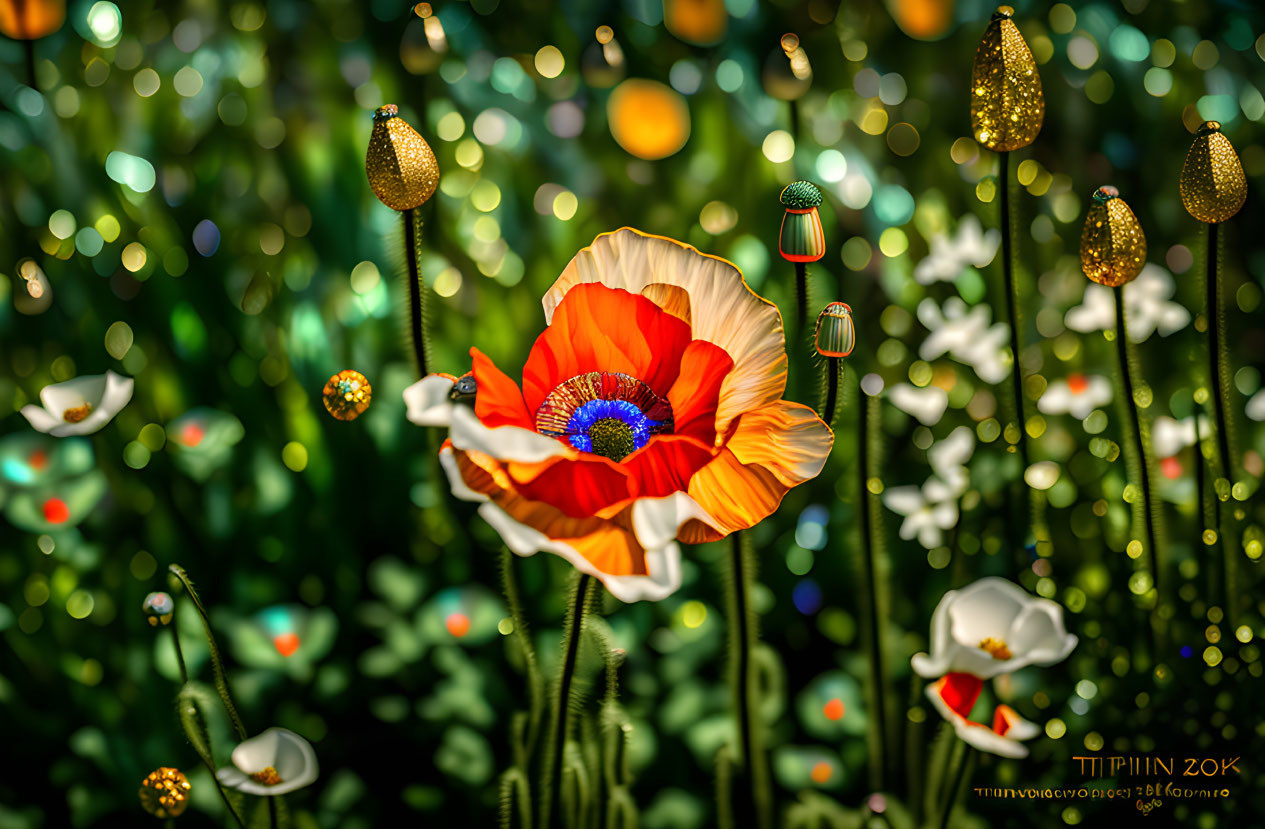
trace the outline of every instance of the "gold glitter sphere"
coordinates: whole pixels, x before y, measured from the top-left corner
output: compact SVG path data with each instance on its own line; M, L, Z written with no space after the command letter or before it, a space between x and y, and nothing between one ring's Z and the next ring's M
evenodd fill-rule
M979 143L995 151L1011 151L1032 144L1041 129L1044 113L1044 98L1036 63L1029 48L1012 19L1013 11L1009 6L999 6L979 43L972 69L971 92L971 118L973 135Z
M1209 121L1202 125L1188 153L1181 172L1180 189L1184 207L1197 220L1208 224L1223 222L1234 216L1245 203L1247 186L1244 171L1238 156L1230 142L1221 132L1219 122Z
M372 388L365 376L354 370L343 370L329 378L323 389L323 399L326 408L334 418L346 421L354 420L367 410L371 402Z
M186 811L189 801L190 783L185 775L176 768L161 767L148 775L142 782L138 794L143 809L151 815L161 819L178 817Z
M418 132L400 118L396 105L386 105L375 111L373 130L369 142L366 159L366 171L370 185L379 199L390 208L402 211L418 207L431 198L437 187L440 175L437 160L431 148Z
M1090 280L1109 287L1118 287L1135 279L1145 265L1147 248L1145 235L1134 213L1120 196L1116 187L1104 186L1095 191L1086 219L1081 238L1081 258L1083 271Z

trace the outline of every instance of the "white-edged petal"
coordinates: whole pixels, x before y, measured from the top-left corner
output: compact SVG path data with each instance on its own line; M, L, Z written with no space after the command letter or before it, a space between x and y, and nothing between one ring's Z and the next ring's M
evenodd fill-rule
M529 430L513 426L485 427L468 404L452 401L448 395L455 381L443 375L430 375L406 388L403 394L406 405L406 418L415 425L447 427L452 444L459 449L480 452L503 460L527 463L534 463L568 454L568 448L560 441Z

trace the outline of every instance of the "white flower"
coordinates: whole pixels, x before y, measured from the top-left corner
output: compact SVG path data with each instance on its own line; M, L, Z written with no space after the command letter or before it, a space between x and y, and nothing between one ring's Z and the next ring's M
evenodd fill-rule
M931 654L918 653L910 660L914 671L925 678L934 678L949 673L966 673L983 680L1030 665L1052 665L1065 659L1077 643L1077 637L1066 632L1063 621L1062 607L1053 601L1033 596L1011 581L988 576L960 589L947 592L938 603L931 620Z
M1071 414L1079 420L1084 420L1096 409L1112 401L1113 393L1111 381L1104 376L1075 373L1064 379L1051 382L1038 401L1038 409L1045 414Z
M986 304L969 308L961 298L953 297L945 302L942 310L932 298L925 298L918 306L917 316L930 333L920 346L919 355L923 360L933 360L945 354L958 361L972 367L980 378L990 384L999 383L1009 375L1009 358L1006 348L1010 329L1004 322L990 325L991 310Z
M233 765L219 769L215 775L222 784L248 794L263 796L277 796L305 787L315 781L319 772L315 751L308 741L288 729L273 727L241 743L234 749L231 757Z
M134 383L133 379L108 371L103 375L86 375L46 386L40 392L41 406L30 404L23 407L20 412L36 430L57 437L91 434L99 430L127 405L132 396Z
M1152 446L1157 457L1166 458L1179 454L1183 449L1195 445L1197 438L1195 416L1190 416L1179 421L1166 416L1159 416L1154 419L1151 436ZM1199 434L1205 436L1210 434L1207 416L1199 415Z
M982 690L982 680L969 674L951 673L926 686L926 695L940 714L953 725L957 736L969 745L986 752L1015 759L1026 757L1029 752L1019 741L1031 739L1041 733L1038 726L1022 717L1008 705L997 705L991 726L970 720L969 716Z
M957 523L959 515L957 500L960 494L954 487L933 476L922 487L914 486L893 487L884 491L881 498L885 507L905 517L898 532L900 538L908 540L916 537L923 547L930 549L940 546L943 540L943 531L950 529Z
M966 465L973 453L975 442L974 431L968 426L959 426L946 438L933 444L927 451L928 460L935 474L960 496L967 489L969 481L969 470Z
M1170 301L1175 289L1174 279L1165 269L1153 264L1147 264L1136 279L1123 287L1129 339L1136 343L1145 341L1157 330L1163 337L1180 330L1190 323L1191 315L1188 309L1178 303ZM1085 290L1082 304L1069 309L1065 316L1065 323L1070 329L1084 333L1115 329L1115 299L1113 289L1090 282Z
M929 255L916 265L914 273L915 279L921 284L955 280L967 266L973 265L978 268L986 267L995 256L1001 241L1000 232L992 227L985 233L978 218L969 214L959 223L956 238L951 238L942 233L934 235L930 240Z
M1005 757L1019 758L1028 755L1028 750L1018 742L1038 735L1040 729L1004 704L996 706L991 725L970 721L970 715L980 695L984 680L1030 665L1052 665L1068 657L1078 639L1065 631L1061 607L1052 601L1033 596L1005 578L985 577L962 589L947 592L938 603L931 620L931 654L917 653L910 662L916 674L936 681L927 686L926 695L940 714L953 725L959 737L976 748Z
M936 386L918 388L904 382L891 388L890 400L898 408L913 416L926 426L932 426L939 422L947 409L948 395L945 390Z

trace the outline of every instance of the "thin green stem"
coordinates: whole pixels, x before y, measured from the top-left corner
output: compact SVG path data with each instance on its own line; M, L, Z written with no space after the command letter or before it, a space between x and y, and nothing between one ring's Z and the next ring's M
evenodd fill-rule
M1215 417L1215 432L1218 457L1219 477L1214 477L1213 495L1216 506L1216 528L1223 555L1227 592L1226 598L1228 622L1233 625L1237 619L1238 603L1236 553L1227 524L1231 510L1223 509L1222 504L1231 498L1235 474L1234 460L1231 447L1231 429L1228 394L1231 382L1226 343L1226 325L1225 302L1219 271L1219 225L1211 222L1207 227L1207 240L1205 286L1205 316L1208 334L1208 351L1212 406Z
M179 564L171 564L168 569L182 583L200 616L208 642L209 652L215 679L215 685L239 739L244 741L248 736L231 696L219 649L217 644L205 609L186 571Z
M169 627L170 628L176 659L180 673L182 685L189 683L189 676L178 635L174 612Z
M865 588L862 593L865 622L863 626L866 653L869 663L870 695L874 715L870 717L871 767L871 790L886 791L887 769L887 701L881 632L879 585L875 556L877 543L874 496L869 487L869 480L878 476L872 474L871 465L874 461L870 453L871 431L876 428L879 411L879 400L862 390L858 411L859 422L857 431L859 484L857 504L862 535L862 554L859 558Z
M541 807L540 825L543 829L555 825L550 822L554 804L561 792L561 775L571 709L571 690L582 633L588 590L593 577L579 572L571 602L564 622L563 655L559 676L550 738L548 743L545 774L542 781L544 792L540 799Z
M427 365L426 344L424 328L424 295L418 261L417 238L417 226L418 222L415 207L403 211L405 257L408 273L410 324L410 332L415 359L421 376L427 376Z
M971 746L966 745L964 753L958 762L956 772L946 796L940 822L940 829L948 829L953 809L956 804L963 786L968 779L975 760L975 752Z
M24 58L27 80L27 85L34 90L39 91L38 82L36 72L37 63L35 47L35 40L28 39L23 41L24 54Z
M1161 591L1160 561L1154 517L1152 508L1155 503L1151 490L1149 463L1144 438L1144 427L1141 419L1134 389L1133 366L1127 337L1126 310L1122 287L1115 287L1115 306L1116 338L1124 401L1126 406L1137 467L1142 499L1148 565L1157 594Z
M998 182L1003 283L1009 324L1010 345L1013 357L1012 368L1012 389L1017 431L1016 445L1025 471L1029 465L1026 420L1021 362L1020 318L1018 306L1017 291L1013 270L1009 188L1009 152L999 152Z
M840 381L840 358L827 358L827 394L823 418L827 425L832 425L838 396L838 389Z
M807 262L795 262L796 284L796 316L797 334L802 340L805 328L807 316Z
M763 742L759 716L758 688L755 676L753 654L757 639L756 622L751 603L754 564L745 533L736 532L731 535L728 576L725 580L727 612L730 621L731 679L741 755L741 764L752 800L752 811L738 810L736 815L745 817L761 827L772 827L772 797L769 785L767 761L763 751Z
M209 732L194 690L191 685L185 684L177 696L177 712L186 735L202 763L206 767L227 810L238 824L244 829L245 823L217 778Z

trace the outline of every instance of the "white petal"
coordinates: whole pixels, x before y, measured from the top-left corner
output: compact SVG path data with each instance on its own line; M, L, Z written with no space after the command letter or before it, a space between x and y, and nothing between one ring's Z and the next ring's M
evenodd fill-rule
M453 445L459 449L477 451L504 460L528 463L533 463L568 454L568 448L560 441L523 428L508 426L489 428L483 425L468 404L452 402L448 395L454 381L442 375L430 375L408 387L404 392L407 419L417 425L448 427Z
M548 537L537 530L517 521L497 505L489 501L481 505L478 510L481 517L496 530L508 547L517 555L527 557L541 551L551 552L564 558L580 571L598 578L612 595L624 602L632 602L644 600L657 601L675 592L680 587L680 547L673 541L656 550L646 550L647 575L614 576L600 572L590 562L571 546Z
M889 509L903 516L909 516L921 509L925 504L921 489L915 486L902 486L885 489L880 497L883 504Z
M954 721L955 730L958 736L965 742L977 749L1004 757L1015 759L1020 759L1029 755L1029 749L1015 739L997 734L990 728L981 724L971 725L962 720Z
M65 410L88 404L96 408L102 400L106 387L107 379L105 375L84 375L58 383L45 386L39 394L45 409L60 418Z
M32 404L28 404L19 411L38 432L49 433L54 429L65 422L60 416L54 416L42 407Z
M902 383L893 387L890 392L890 399L894 405L913 416L925 425L932 426L939 422L948 407L948 395L945 390L936 386L917 388L909 384Z
M315 752L310 743L294 732L283 728L273 727L239 744L232 753L232 763L245 780L221 770L216 775L227 784L247 793L263 796L275 796L284 794L309 785L318 777L319 770ZM270 767L274 768L281 779L280 783L268 785L255 780L249 776ZM236 782L232 783L224 780L225 776Z

